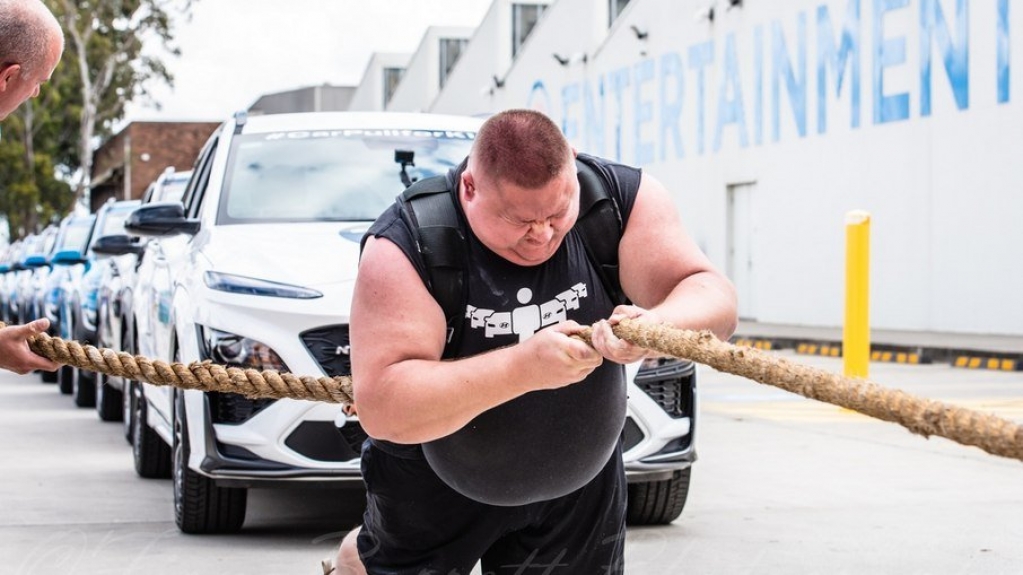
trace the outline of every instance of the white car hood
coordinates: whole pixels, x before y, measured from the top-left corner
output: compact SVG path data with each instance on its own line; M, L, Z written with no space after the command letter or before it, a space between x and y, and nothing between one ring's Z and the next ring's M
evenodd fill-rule
M212 271L307 287L320 286L355 280L358 263L360 238L372 222L313 222L278 224L246 224L215 226L211 228L201 251Z

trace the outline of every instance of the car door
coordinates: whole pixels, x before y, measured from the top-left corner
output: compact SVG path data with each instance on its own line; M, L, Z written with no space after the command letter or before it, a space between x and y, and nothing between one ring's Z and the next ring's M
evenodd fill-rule
M149 293L145 296L148 302L146 311L148 327L150 331L150 352L152 356L167 361L173 361L174 330L173 303L176 282L181 274L189 273L187 262L193 236L178 235L170 237L155 239L156 246L147 245L146 258L150 258L150 248L153 247L150 282ZM183 199L186 214L193 219L208 184L214 158L216 154L219 133L215 133L198 159L194 176L190 181ZM151 404L168 423L172 415L173 405L173 388L165 386L148 386L145 393Z

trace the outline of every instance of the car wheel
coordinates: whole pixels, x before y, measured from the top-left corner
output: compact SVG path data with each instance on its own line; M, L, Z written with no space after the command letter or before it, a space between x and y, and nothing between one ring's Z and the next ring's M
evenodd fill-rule
M57 371L57 383L61 394L69 395L74 391L72 377L73 379L73 367L66 365L61 365Z
M135 405L141 392L139 384L125 377L123 386L122 397L122 418L124 429L124 435L127 442L132 445L132 440L133 420L136 409ZM126 352L133 355L136 353L137 346L137 342L125 335L122 340Z
M60 392L65 395L70 395L74 391L72 379L74 368L68 365L61 365L57 371L57 381ZM67 341L71 338L71 319L69 314L62 314L59 336Z
M96 407L96 379L94 373L73 367L71 377L75 404L79 407Z
M121 421L123 414L123 406L122 391L115 389L108 384L108 376L103 374L96 374L95 379L95 402L98 416L103 421L112 422Z
M148 407L140 386L136 386L139 392L132 402L134 409L132 416L132 449L135 468L138 475L145 478L169 478L171 474L171 456L170 449L158 434L148 425L146 415Z
M675 471L671 478L666 480L636 483L629 483L628 488L627 523L631 525L660 525L667 524L678 518L681 514L685 505L689 489L691 476L691 468Z
M173 469L174 506L176 524L182 532L194 534L217 533L231 533L239 531L244 521L247 502L247 489L218 487L213 480L191 469L188 465L190 450L184 406L184 393L175 390Z

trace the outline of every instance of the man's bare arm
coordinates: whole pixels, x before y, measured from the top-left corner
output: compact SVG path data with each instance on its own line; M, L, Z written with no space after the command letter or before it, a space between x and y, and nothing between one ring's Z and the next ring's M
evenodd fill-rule
M650 175L644 173L635 203L620 244L620 274L623 290L636 306L618 306L610 320L611 326L623 317L636 317L642 321L663 322L685 329L710 329L719 339L727 339L735 329L737 321L737 307L735 290L728 278L718 271L686 232L670 195L663 185ZM606 324L594 331L594 346L608 359L624 363L640 359L645 352L615 338Z

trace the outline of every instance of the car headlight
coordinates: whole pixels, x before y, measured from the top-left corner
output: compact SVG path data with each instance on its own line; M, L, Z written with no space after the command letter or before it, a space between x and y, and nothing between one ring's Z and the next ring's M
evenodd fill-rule
M239 294L300 299L312 299L324 296L321 292L308 288L265 280L217 272L207 271L204 275L204 282L207 287L215 290Z
M239 335L206 327L202 327L201 331L207 357L215 363L230 366L263 370L289 371L285 363L275 351L267 345L259 341Z

